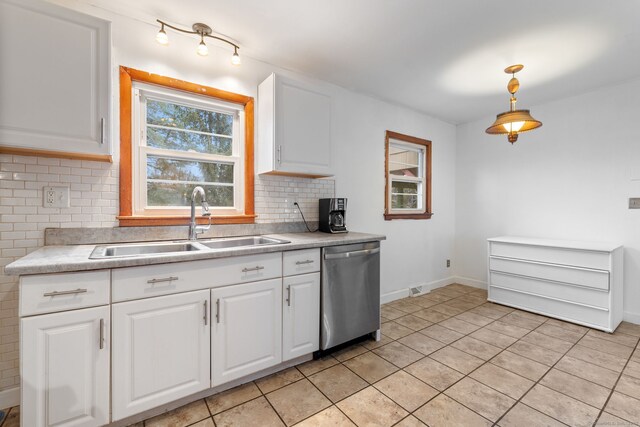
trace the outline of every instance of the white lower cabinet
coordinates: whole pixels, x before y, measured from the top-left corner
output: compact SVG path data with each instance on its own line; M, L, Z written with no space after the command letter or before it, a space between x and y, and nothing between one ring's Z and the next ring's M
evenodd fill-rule
M212 313L212 326L211 331L212 345L211 356L212 386L216 386L278 364L282 359L282 278L211 289Z
M112 417L115 421L195 393L210 387L210 370L209 366L210 344L209 290L198 291L120 303L112 305L113 317L112 385L113 389Z
M36 427L47 426L100 426L109 423L109 354L110 350L109 333L110 318L108 306L98 307L30 317L21 319L21 375L22 379L21 414L22 426Z
M319 341L320 329L319 325L320 317L319 311L320 303L320 273L314 273L287 277L283 279L284 304L283 309L283 335L282 339L283 361L285 361L314 352L319 349Z

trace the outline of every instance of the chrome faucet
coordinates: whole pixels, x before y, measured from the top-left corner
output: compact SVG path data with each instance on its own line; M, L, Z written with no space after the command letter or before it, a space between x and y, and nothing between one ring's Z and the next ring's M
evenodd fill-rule
M204 189L200 186L196 186L193 190L191 197L191 209L190 216L189 233L188 240L197 240L197 235L202 233L208 230L211 226L211 214L209 210L209 206L207 202ZM195 212L195 199L198 194L200 194L202 210L202 217L208 217L210 223L206 226L202 226L196 225Z

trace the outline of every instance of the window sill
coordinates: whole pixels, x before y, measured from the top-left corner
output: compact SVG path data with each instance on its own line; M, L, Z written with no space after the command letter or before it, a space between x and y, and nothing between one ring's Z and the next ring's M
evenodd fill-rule
M157 226L180 225L189 225L190 217L186 215L176 215L174 216L118 216L119 224L121 227L140 226ZM255 223L256 215L231 215L227 216L212 216L212 224L251 224ZM197 223L205 225L208 224L208 220L203 217L197 217L196 219Z
M388 214L384 213L384 219L388 221L388 220L403 219L409 219L413 220L420 219L430 219L433 215L433 213L422 213L400 214Z

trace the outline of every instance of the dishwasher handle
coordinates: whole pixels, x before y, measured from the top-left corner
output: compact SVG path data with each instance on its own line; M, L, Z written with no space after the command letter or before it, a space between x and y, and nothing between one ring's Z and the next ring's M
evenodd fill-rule
M324 260L349 258L354 257L375 254L380 252L380 248L375 248L371 249L367 249L341 253L331 254L324 254Z

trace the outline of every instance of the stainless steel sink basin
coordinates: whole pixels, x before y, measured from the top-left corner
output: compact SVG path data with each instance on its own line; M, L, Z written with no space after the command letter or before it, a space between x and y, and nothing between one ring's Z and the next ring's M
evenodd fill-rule
M132 244L113 245L97 246L91 254L89 259L97 259L117 257L147 256L151 255L188 252L194 251L198 251L202 249L196 244L189 242L175 242L165 243L160 243Z
M261 246L270 245L285 244L290 243L290 241L262 236L247 236L245 237L239 237L219 239L197 242L210 249L228 249L240 247Z

